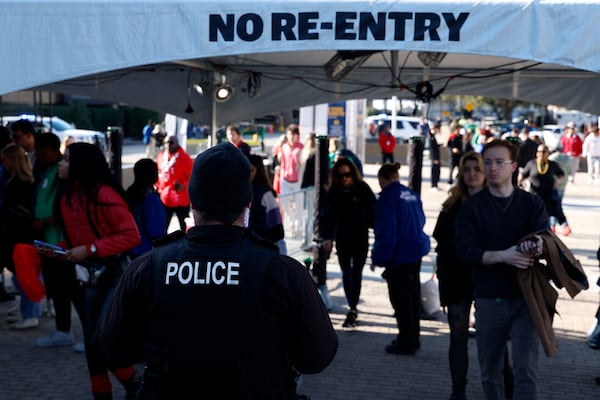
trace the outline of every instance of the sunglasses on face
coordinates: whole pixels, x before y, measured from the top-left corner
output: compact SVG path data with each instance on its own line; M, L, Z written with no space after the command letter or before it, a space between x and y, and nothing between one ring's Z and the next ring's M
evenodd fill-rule
M352 176L353 175L349 172L345 172L343 173L339 173L337 174L339 178L351 178Z

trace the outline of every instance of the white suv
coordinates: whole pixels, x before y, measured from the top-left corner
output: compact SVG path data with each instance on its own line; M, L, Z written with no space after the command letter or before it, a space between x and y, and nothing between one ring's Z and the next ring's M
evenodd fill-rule
M396 116L396 129L393 135L401 142L408 142L412 136L420 136L418 126L420 122L420 117L400 116ZM391 127L391 116L386 114L378 114L380 115L370 116L365 119L365 126L371 136L377 137L377 128L381 122L390 127ZM432 127L431 121L429 123L430 127Z
M11 124L21 119L26 119L32 122L35 129L44 132L51 132L57 135L62 143L66 137L71 137L78 142L85 142L98 145L105 154L107 150L107 140L106 136L103 132L83 129L78 129L72 124L58 117L41 117L29 114L24 114L17 116L3 116L1 120L3 125L9 128Z

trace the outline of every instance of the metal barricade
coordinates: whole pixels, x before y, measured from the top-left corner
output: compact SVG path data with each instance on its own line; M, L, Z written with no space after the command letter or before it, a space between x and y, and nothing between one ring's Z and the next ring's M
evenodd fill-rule
M301 251L310 249L313 244L313 224L315 196L315 188L311 187L297 191L279 195L278 199L280 206L288 255L293 256Z

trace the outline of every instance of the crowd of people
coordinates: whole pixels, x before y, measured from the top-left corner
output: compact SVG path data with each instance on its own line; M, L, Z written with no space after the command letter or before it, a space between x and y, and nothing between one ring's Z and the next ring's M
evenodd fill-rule
M0 129L2 169L0 177L0 267L10 269L20 299L7 316L14 330L37 328L41 312L41 297L46 296L55 313L55 332L35 343L40 348L74 345L70 314L72 303L83 327L83 341L77 349L85 352L94 399L112 399L111 372L133 400L140 393L158 398L195 398L198 394L295 399L299 374L323 371L332 361L337 349L337 338L328 315L328 300L316 288L324 282L287 254L283 218L277 197L314 185L316 136L310 133L302 144L298 125L290 125L273 151L273 181L261 155L253 154L235 126L227 126L227 141L203 152L194 159L180 145L176 135L152 136L156 124L150 120L142 133L148 156L134 165L134 182L126 191L115 180L99 147L85 143L70 143L62 153L59 138L50 133L35 134L27 120L12 124L12 132ZM568 124L561 151L553 156L547 146L517 131L504 138L456 125L446 143L449 154L449 197L443 204L434 231L441 304L447 312L450 331L449 361L452 384L450 400L466 399L468 363L467 344L474 302L478 358L485 399L538 398L537 366L539 335L517 280L517 271L534 268L542 254L541 238L532 234L560 226L562 235L572 234L561 204L567 179L573 182L582 154L588 161L590 183L599 183L600 137L597 129L582 141ZM419 193L400 183L400 163L394 161L394 138L382 127L379 140L383 159L377 175L381 191L376 195L364 180L361 160L334 138L329 145L329 171L319 230L327 257L336 249L348 311L341 328L354 329L360 326L359 309L363 270L371 251L371 268L381 267L399 333L384 350L394 355L413 355L420 349L421 289L420 277L422 258L430 252L430 237L424 232L425 215ZM430 142L432 188L440 191L440 125L422 130ZM213 306L202 308L212 327L189 319L201 303ZM242 342L233 337L241 320L254 327ZM189 351L189 341L215 343L208 352ZM179 232L166 235L173 216L177 218ZM40 295L30 281L42 281L45 293ZM132 365L146 363L144 378ZM0 298L11 301L11 296L0 286ZM369 231L375 238L370 248ZM165 145L157 149L156 139Z

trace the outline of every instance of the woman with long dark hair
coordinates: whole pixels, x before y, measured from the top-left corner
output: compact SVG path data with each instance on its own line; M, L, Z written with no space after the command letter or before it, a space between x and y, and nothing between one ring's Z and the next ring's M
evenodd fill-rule
M73 143L67 147L63 158L59 164L59 178L64 180L64 193L60 201L60 208L65 230L67 253L65 259L76 264L76 271L80 282L73 293L73 302L82 323L88 368L91 380L91 387L95 400L112 400L112 386L108 374L109 367L100 351L94 344L95 333L104 309L107 305L122 271L120 255L127 252L140 243L140 235L133 217L128 208L124 191L111 174L103 154L98 147L87 143ZM132 366L110 366L115 377L126 387L127 399L135 398L140 379Z
M333 244L333 240L335 240L338 259L342 274L344 290L349 309L342 327L355 327L358 320L357 305L359 301L362 283L362 273L368 252L368 229L373 226L373 210L376 199L374 194L368 184L363 181L358 169L348 157L340 157L335 163L330 173L327 200L327 205L324 217L324 226L325 250L331 251Z
M161 237L167 233L166 216L166 212L155 186L158 179L158 166L152 159L141 159L134 164L134 183L126 190L128 204L137 224L141 237L141 243L129 252L130 256L134 258L152 249L152 241Z
M284 238L284 231L279 204L276 199L277 195L270 182L267 176L263 162L263 158L257 155L250 155L249 158L251 169L251 174L253 193L253 199L251 204L249 220L249 228L262 237L272 242L279 247L280 254L285 255L287 254L286 244Z

